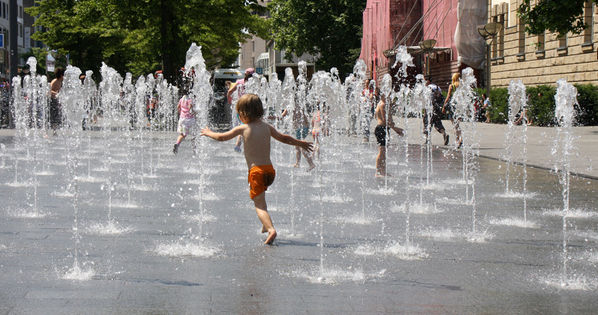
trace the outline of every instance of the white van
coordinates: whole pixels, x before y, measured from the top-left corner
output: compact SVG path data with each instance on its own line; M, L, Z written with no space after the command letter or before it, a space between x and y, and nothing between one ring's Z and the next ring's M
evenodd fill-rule
M227 103L226 95L227 93L227 89L225 85L226 81L229 81L234 84L238 79L242 79L245 75L238 69L216 69L213 73L213 92L214 102L209 114L212 125L219 129L229 129L231 126L231 105Z

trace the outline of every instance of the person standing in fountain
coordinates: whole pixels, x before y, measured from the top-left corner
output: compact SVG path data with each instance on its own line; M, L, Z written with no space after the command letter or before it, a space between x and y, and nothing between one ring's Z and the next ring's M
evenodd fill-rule
M262 224L262 233L268 232L268 236L265 241L265 244L272 244L277 235L270 216L267 210L267 205L265 195L268 186L272 184L275 178L275 172L270 157L270 139L273 138L283 143L296 146L308 151L312 151L312 143L304 141L298 140L290 136L279 133L274 127L263 121L264 109L261 101L257 95L253 94L246 94L240 98L236 105L236 109L243 124L236 127L229 131L222 133L213 132L207 127L201 130L201 136L206 136L219 141L227 141L238 136L243 136L244 140L244 152L247 165L249 170L248 175L248 180L250 188L250 197L254 202L257 215Z
M188 89L186 86L181 98L178 103L177 110L179 113L179 118L177 132L178 130L179 135L175 144L174 143L173 151L174 155L178 153L178 148L180 144L185 137L193 133L193 129L196 123L195 115L196 114L193 109L193 103L191 99L188 95Z
M55 71L55 78L51 81L50 86L50 106L49 113L50 125L52 129L54 134L56 134L56 130L61 126L62 120L62 109L60 104L58 100L58 95L60 92L62 86L64 75L65 70L59 66Z
M402 129L395 126L392 117L392 112L395 106L391 106L389 113L387 113L386 100L385 95L380 95L380 101L376 107L374 115L377 121L377 125L375 129L375 136L379 145L378 154L376 160L376 177L380 177L387 176L386 167L386 151L387 139L389 139L389 135L390 129L394 130L399 136L405 135Z
M456 142L457 149L461 148L462 144L461 131L459 124L461 119L454 117L454 111L451 110L451 106L455 106L450 102L452 102L452 98L456 90L459 86L460 78L460 73L456 72L458 73L453 74L452 78L452 82L447 93L447 96L444 102L442 109L442 114L446 113L447 109L447 105L449 105L449 117L454 126L455 130Z

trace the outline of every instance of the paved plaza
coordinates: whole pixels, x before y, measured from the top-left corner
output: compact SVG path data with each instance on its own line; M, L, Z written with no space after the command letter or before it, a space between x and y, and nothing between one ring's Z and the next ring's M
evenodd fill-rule
M295 149L278 143L271 154L278 176L266 195L278 236L273 246L266 246L248 191L244 158L233 150L233 144L202 139L202 158L192 157L190 143L184 142L177 157L171 153L174 132L148 133L142 141L128 142L120 132L113 132L108 140L100 131L82 132L75 152L62 135L39 140L36 147L24 144L15 148L14 130L0 130L0 143L6 145L0 160L0 314L362 314L385 313L462 314L590 314L598 309L597 182L596 127L575 128L577 153L571 170L584 176L571 178L571 213L567 223L567 253L565 287L559 284L563 274L563 229L561 188L557 175L552 172L551 141L554 128L529 128L529 166L527 170L526 222L523 218L522 166L514 166L512 192L505 192L503 156L505 125L478 124L481 155L474 188L462 180L461 151L439 145L441 137L434 133L433 172L427 183L420 155L419 121L410 120L409 160L406 164L401 145L389 148L389 180L373 178L376 143L361 143L361 138L324 139L318 167L308 174L305 163L298 169L292 167ZM81 270L72 270L76 259ZM78 194L70 192L75 181ZM453 137L450 122L444 122Z

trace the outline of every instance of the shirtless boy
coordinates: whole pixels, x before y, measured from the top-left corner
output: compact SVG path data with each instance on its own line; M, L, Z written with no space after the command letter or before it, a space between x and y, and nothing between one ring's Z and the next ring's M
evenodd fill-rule
M377 121L377 125L375 129L375 134L379 148L378 154L376 160L376 177L380 177L387 176L386 169L386 148L389 129L393 129L399 136L403 136L404 134L402 129L395 126L391 114L386 112L387 109L386 104L386 97L382 94L380 100L376 108L374 115Z
M298 140L290 136L279 133L274 127L261 120L264 113L262 102L256 94L244 94L237 103L236 109L243 124L236 127L227 132L221 133L216 133L207 128L202 129L201 135L206 136L219 141L226 141L238 136L244 137L244 153L249 171L248 180L250 187L250 197L254 202L257 214L262 224L262 233L268 232L268 236L264 244L272 244L277 235L270 216L267 210L267 206L265 196L265 192L269 186L273 183L275 176L275 172L270 159L270 139L271 137L283 143L296 146L308 151L312 152L312 143L304 141Z

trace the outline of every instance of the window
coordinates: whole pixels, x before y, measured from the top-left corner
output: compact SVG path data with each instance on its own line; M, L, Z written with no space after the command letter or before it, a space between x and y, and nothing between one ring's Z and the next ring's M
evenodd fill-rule
M497 35L498 47L498 56L496 56L500 58L504 57L505 36L505 30L507 26L506 15L504 13L498 16L498 22L502 24L503 26L500 31Z
M594 13L594 8L593 1L587 1L585 2L584 13L584 23L586 24L586 28L584 30L584 43L593 43L594 21L593 17Z
M559 50L568 48L567 47L567 35L565 34L566 35L558 36L558 48Z
M19 18L23 18L23 8L22 6L18 6L18 16Z
M525 36L526 38L525 31L525 26L521 18L519 18L518 23L518 49L520 57L525 55Z
M19 37L23 37L23 27L21 23L19 23L18 26Z
M545 33L544 33L537 35L537 46L536 48L537 52L543 52L545 48Z

